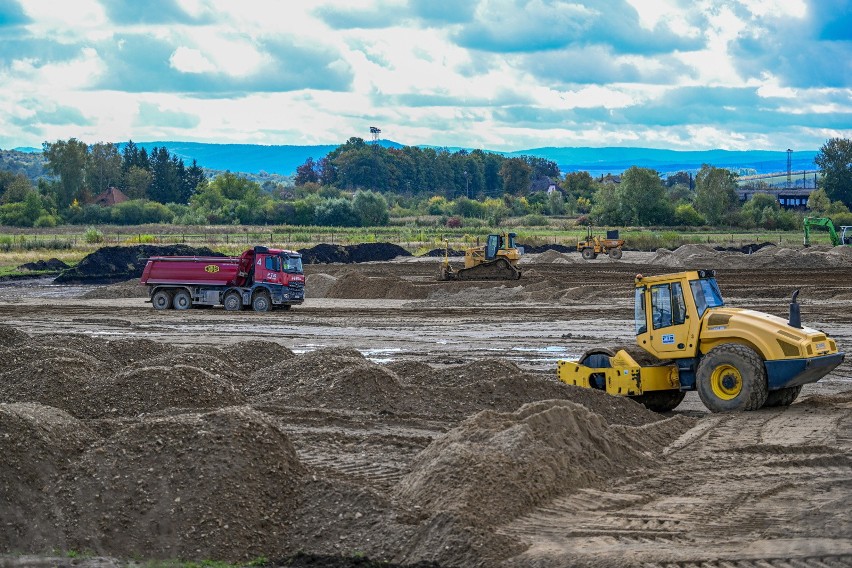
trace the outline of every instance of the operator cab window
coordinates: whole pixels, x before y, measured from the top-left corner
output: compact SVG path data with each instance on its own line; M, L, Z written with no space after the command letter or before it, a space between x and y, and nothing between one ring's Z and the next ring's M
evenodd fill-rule
M675 282L671 284L672 302L672 308L673 324L675 325L684 324L686 317L686 307L681 282Z
M634 313L635 321L636 336L647 332L646 315L645 302L644 287L637 287L635 290L635 315Z
M704 278L706 279L692 280L689 282L691 290L693 294L699 318L703 316L704 312L709 308L720 307L724 306L724 302L722 298L715 278Z
M672 326L672 306L671 289L669 284L651 286L652 319L653 328L657 329Z

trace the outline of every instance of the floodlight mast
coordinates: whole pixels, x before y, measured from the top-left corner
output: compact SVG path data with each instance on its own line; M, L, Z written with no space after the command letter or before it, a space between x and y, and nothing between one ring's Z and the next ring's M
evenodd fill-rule
M380 132L381 134L381 130L377 127L373 126L370 127L370 132L372 136L372 140L373 144L377 144L378 142Z

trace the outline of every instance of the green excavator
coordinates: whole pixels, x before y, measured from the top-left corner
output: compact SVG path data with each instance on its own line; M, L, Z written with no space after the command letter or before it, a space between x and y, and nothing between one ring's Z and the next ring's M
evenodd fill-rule
M812 228L824 229L828 231L830 240L833 246L838 246L843 245L852 246L852 226L840 226L841 231L839 235L831 219L824 217L805 217L803 222L804 234L804 246L810 246L810 232Z

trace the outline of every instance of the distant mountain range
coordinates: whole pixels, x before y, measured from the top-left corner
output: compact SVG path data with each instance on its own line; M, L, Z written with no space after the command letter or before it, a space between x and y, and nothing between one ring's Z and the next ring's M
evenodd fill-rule
M619 174L632 166L651 168L664 175L682 171L696 172L704 163L730 169L745 175L787 171L787 152L758 150L740 151L717 150L699 151L684 151L644 148L616 147L593 148L587 147L545 147L511 152L494 152L511 157L527 155L546 159L557 163L562 172L587 171L592 175ZM195 159L199 165L212 170L251 173L265 172L283 175L293 175L299 165L303 164L307 158L320 159L339 145L274 146L250 144L221 144L167 141L135 142L148 150L154 147L164 147L188 163ZM812 159L818 154L816 150L793 151L791 165L794 172L817 169ZM404 145L388 140L380 140L381 146L398 148ZM26 152L42 152L37 148L14 148ZM445 149L453 152L461 149L454 147Z

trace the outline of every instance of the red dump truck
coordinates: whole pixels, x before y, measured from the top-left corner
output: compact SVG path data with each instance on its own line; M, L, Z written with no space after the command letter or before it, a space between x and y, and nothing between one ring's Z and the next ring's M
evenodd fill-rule
M139 283L148 286L150 301L156 310L173 309L183 310L195 307L223 305L225 310L236 311L248 306L259 312L265 312L276 308L287 309L294 305L303 303L305 278L303 271L301 253L258 246L244 252L238 257L195 257L191 256L153 257L148 259Z

